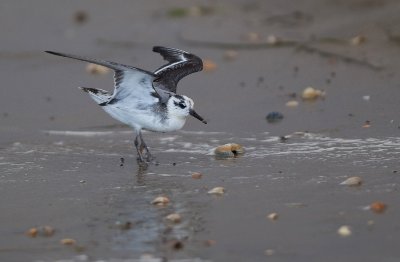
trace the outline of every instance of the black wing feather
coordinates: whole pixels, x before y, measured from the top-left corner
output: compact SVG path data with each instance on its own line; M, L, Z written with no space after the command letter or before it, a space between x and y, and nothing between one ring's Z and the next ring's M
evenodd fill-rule
M184 77L195 72L201 71L203 68L203 64L201 59L197 56L193 54L178 49L166 47L156 46L153 47L153 51L159 53L168 63L157 69L154 73L157 77L152 84L155 86L166 91L176 93L177 83Z

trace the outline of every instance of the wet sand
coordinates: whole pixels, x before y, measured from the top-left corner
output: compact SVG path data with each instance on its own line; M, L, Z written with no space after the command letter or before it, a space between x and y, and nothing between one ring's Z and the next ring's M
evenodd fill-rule
M295 6L289 1L248 2L244 1L221 1L209 4L153 1L141 5L122 1L87 1L78 5L65 2L37 1L7 2L0 4L2 41L0 56L2 86L0 98L0 178L1 216L0 261L254 261L397 261L400 254L396 244L399 240L398 184L400 145L399 132L400 62L398 58L400 30L399 5L396 1L309 1ZM180 82L178 92L194 98L196 111L207 119L209 125L190 118L182 131L165 134L147 132L144 136L159 163L141 171L135 160L132 132L109 117L76 87L85 86L111 90L113 75L91 75L85 72L85 63L49 56L43 50L62 51L126 63L152 70L162 63L161 57L151 52L152 45L172 46L191 51L204 59L211 59L217 66L215 70L191 75ZM212 153L216 146L232 142L245 146L245 154L235 159L219 160ZM308 85L325 91L325 97L312 101L303 101L300 94ZM52 236L29 237L25 234L28 229L46 225L56 229ZM349 187L339 184L352 175L363 179L362 186ZM271 111L281 112L285 117L278 123L268 123L264 118ZM154 206L150 202L159 195L166 195L172 201L165 207ZM385 212L377 214L367 208L375 200L387 204ZM182 223L172 224L164 219L170 213L182 214ZM227 190L222 196L212 196L206 192L220 185ZM352 234L346 238L336 232L343 225L351 226ZM85 11L87 21L76 22L76 11ZM73 238L77 244L70 246L59 244L63 238ZM300 104L292 109L284 105L292 99ZM238 54L227 60L226 50L234 50ZM192 172L202 172L202 179L192 179ZM272 222L267 216L275 211L279 218Z

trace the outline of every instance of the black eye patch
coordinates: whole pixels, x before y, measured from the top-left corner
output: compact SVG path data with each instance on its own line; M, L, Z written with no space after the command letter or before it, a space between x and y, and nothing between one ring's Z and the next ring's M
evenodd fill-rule
M178 102L180 103L174 102L175 105L180 107L182 109L186 108L186 104L183 102Z

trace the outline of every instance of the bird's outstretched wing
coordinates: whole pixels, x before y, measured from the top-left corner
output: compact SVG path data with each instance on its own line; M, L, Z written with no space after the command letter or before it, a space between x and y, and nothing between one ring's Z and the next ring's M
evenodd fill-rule
M121 100L129 98L134 99L138 99L142 101L153 101L155 97L159 98L162 101L167 101L169 97L169 94L163 90L153 87L153 81L157 76L153 73L137 68L131 66L113 62L68 54L50 51L44 51L47 53L63 57L65 57L83 61L100 65L110 68L114 70L114 92L108 101L101 104L103 106L114 103Z
M184 77L195 72L201 71L203 68L203 64L201 59L195 55L182 50L167 47L155 46L152 51L159 53L162 57L170 63L164 65L155 71L154 73L157 77L154 81L153 85L158 88L171 92L176 93L177 83Z

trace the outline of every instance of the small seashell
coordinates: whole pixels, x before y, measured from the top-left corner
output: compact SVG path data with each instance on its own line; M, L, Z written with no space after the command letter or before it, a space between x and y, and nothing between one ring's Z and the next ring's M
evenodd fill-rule
M38 233L38 229L34 227L35 228L30 228L27 232L26 230L26 235L30 237L34 238L36 237Z
M159 206L163 206L167 205L170 201L168 197L163 196L159 196L155 198L151 203L151 204Z
M238 52L234 50L227 50L225 51L223 56L225 60L231 61L236 59L238 55Z
M225 189L222 187L216 187L208 191L208 195L209 194L221 195L225 193Z
M358 186L362 184L362 179L360 177L354 176L355 177L351 177L347 179L340 183L340 185L354 186Z
M167 220L173 223L180 223L182 218L181 219L181 215L177 213L173 213L168 215L164 218Z
M100 65L89 63L86 67L86 71L91 74L96 75L102 75L107 74L110 70L106 67Z
M268 113L266 117L266 119L268 122L269 123L275 123L281 121L283 118L284 117L282 113L274 111L269 113Z
M314 100L322 96L324 96L324 92L320 90L316 89L312 87L308 87L304 89L302 93L302 98L305 100Z
M340 227L337 231L338 234L343 237L347 237L351 235L352 233L352 231L350 227L346 225L344 225Z
M203 69L206 73L207 72L215 71L217 67L216 63L209 59L204 59L203 62Z
M195 173L192 173L191 177L194 179L201 179L202 178L202 174L198 172L193 172Z
M299 102L294 100L290 100L292 101L288 101L286 104L287 107L297 107L299 104Z
M276 213L271 213L266 217L272 221L276 221L278 219L279 215Z
M66 245L74 245L76 244L76 240L69 238L63 238L65 239L61 239L60 242L61 244Z
M377 201L370 204L370 210L371 210L376 213L380 214L384 212L386 210L387 206L387 205L381 202Z
M216 157L221 159L226 158L233 158L244 153L244 149L241 145L234 143L227 143L229 144L222 145L217 147L214 151Z

